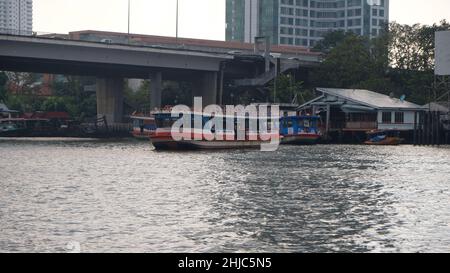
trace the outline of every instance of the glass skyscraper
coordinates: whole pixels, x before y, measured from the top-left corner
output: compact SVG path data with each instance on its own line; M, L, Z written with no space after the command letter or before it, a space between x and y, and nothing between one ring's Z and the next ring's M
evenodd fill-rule
M360 35L374 37L378 35L389 18L389 0L227 0L226 13L227 26L226 37L227 41L238 41L250 43L254 41L254 37L261 36L270 36L273 44L280 45L293 45L311 47L328 32L334 30L350 31Z

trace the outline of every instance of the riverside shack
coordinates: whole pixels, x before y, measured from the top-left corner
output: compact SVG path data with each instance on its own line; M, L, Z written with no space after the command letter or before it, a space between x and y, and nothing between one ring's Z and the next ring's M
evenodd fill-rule
M366 132L374 130L400 130L405 137L413 133L414 127L414 119L415 113L424 111L424 107L407 101L403 98L396 98L368 90L354 89L317 88L316 90L322 94L320 96L300 106L298 110L312 114L316 114L321 116L323 130L326 136L333 139L361 141L365 138Z

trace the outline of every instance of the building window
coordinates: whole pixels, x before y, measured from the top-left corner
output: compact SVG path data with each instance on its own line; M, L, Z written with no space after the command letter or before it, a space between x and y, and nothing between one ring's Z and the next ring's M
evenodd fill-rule
M404 112L396 112L395 115L395 123L402 124L404 123Z
M383 112L382 115L382 123L388 124L392 123L392 116L391 112Z

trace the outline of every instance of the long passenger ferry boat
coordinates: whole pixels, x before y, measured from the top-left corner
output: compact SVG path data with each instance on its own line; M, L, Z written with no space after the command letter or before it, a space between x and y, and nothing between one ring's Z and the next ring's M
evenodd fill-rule
M185 130L189 133L180 132L184 139L178 140L174 139L172 132L172 126L183 117L181 113L179 117L172 117L172 113L163 111L154 113L157 128L154 132L150 133L150 139L156 150L175 150L210 149L232 149L261 148L261 145L270 143L270 139L276 139L279 141L280 136L278 132L272 133L270 129L272 125L272 121L268 121L268 132L262 133L249 131L249 124L252 120L248 116L244 118L246 126L244 130L240 127L244 122L240 123L237 117L222 116L224 122L223 129L209 128L209 130L205 130L213 116L199 113L184 113L191 115L191 126L190 130ZM234 119L234 130L226 130L226 119ZM196 118L202 120L202 129L194 128L194 121ZM238 139L238 130L239 130L245 131L244 137Z
M281 144L298 145L312 145L316 144L322 138L322 134L318 126L319 121L321 117L315 116L311 116L294 115L290 116L280 117L280 133L282 137Z

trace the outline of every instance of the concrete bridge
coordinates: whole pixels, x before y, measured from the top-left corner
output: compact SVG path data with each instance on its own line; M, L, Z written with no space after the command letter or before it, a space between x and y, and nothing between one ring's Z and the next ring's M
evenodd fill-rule
M162 80L189 80L195 85L195 96L202 96L205 104L217 104L222 102L224 77L235 78L237 83L241 82L248 83L259 82L247 80L263 76L267 78L268 60L260 55L248 55L225 53L221 50L210 50L166 47L160 46L116 44L102 42L60 39L56 39L52 37L30 36L13 36L0 34L0 70L26 72L97 76L97 111L99 115L105 115L109 123L121 123L123 115L123 78L131 78L150 79L151 108L161 108L162 86ZM298 60L297 67L318 64L318 58L313 56L307 56L306 61ZM292 64L296 60L285 60Z

